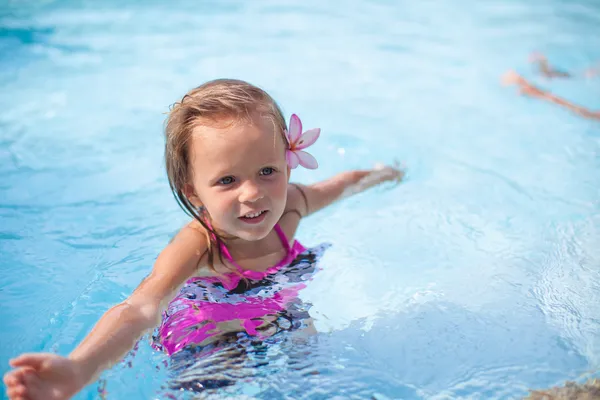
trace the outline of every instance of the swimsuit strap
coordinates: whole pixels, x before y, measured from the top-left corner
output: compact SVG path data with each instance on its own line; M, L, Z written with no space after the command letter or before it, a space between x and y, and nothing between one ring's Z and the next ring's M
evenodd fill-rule
M274 228L279 238L283 245L286 250L286 257L288 253L289 255L290 250L291 250L289 242L285 234L281 228L278 223L274 226Z
M288 259L292 250L290 246L289 242L285 234L278 223L273 227L286 251L286 254L283 259L273 267L278 267L289 262ZM242 274L247 275L252 272L259 273L258 271L252 271L243 269L238 263L236 263L228 249L225 244L221 240L220 247L221 252L230 263ZM211 233L211 236L216 239L215 235ZM208 226L212 229L210 225Z
M220 241L220 250L221 252L230 263L235 266L237 270L242 274L244 270L234 261L228 249L223 242L224 241ZM213 232L209 232L209 233L213 240L217 241L217 237L216 236ZM213 228L209 221L207 219L206 223L210 230L213 230Z
M221 241L220 244L220 248L221 252L229 262L235 266L241 273L243 270L234 260L225 244Z

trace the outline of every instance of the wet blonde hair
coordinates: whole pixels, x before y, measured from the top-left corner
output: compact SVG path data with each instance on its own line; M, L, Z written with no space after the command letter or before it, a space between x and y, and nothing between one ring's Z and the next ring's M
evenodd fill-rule
M222 255L220 249L222 240L209 223L205 214L199 211L185 194L184 189L185 185L190 183L193 174L189 149L193 130L200 125L213 126L222 122L234 120L250 123L257 115L270 119L274 126L274 130L282 135L287 128L282 112L276 102L263 90L244 81L231 79L218 79L206 83L189 91L181 100L172 105L165 125L165 158L167 175L171 190L180 207L203 226L207 233L208 243L207 256L209 268L216 272L214 265L216 252L222 263Z

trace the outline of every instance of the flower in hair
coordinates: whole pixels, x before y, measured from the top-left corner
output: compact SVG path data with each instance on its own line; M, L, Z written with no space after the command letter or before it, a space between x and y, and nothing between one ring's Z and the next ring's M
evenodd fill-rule
M315 143L320 134L320 128L311 129L303 133L302 132L302 124L299 118L296 114L292 114L289 125L289 130L284 131L286 137L288 142L288 148L286 151L286 159L288 166L292 169L296 168L299 164L308 169L315 169L319 166L317 160L310 154L304 151L303 150Z

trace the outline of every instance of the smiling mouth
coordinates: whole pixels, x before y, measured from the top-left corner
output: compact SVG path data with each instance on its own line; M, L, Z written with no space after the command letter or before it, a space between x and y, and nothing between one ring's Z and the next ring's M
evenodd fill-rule
M249 213L243 216L243 218L248 218L248 219L260 217L259 216L266 212L266 210L263 211L255 212L253 213Z
M265 215L268 211L266 210L261 211L248 213L238 218L246 222L258 222L264 219Z

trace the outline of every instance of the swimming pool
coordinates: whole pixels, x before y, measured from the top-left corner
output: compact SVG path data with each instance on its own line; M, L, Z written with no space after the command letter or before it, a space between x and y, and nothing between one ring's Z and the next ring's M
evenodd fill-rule
M305 221L298 236L305 245L332 244L319 263L322 268L302 294L320 334L300 343L283 338L260 345L240 341L250 356L234 369L225 364L236 357L235 349L199 361L214 376L236 373L236 384L207 394L207 398L404 398L512 398L526 395L528 388L540 388L596 374L600 363L600 125L574 116L553 106L516 96L514 90L500 87L498 78L509 67L534 76L526 56L537 49L565 68L581 69L600 59L600 5L593 1L565 2L556 0L476 2L410 2L224 1L121 2L103 1L11 2L0 5L0 224L1 374L7 370L7 359L23 351L71 351L108 307L124 299L149 271L158 252L186 219L170 195L162 166L162 123L169 105L190 88L214 77L236 77L264 87L278 100L286 115L297 112L308 126L320 126L323 133L313 152L322 166L315 172L294 170L294 179L308 184L342 170L400 158L410 167L407 182L397 188L375 190L344 202ZM120 366L105 374L108 399L144 399L184 395L162 387L170 377L163 358L142 341L130 368ZM538 83L591 108L600 108L600 81L542 81ZM91 385L77 399L98 399L98 385Z

